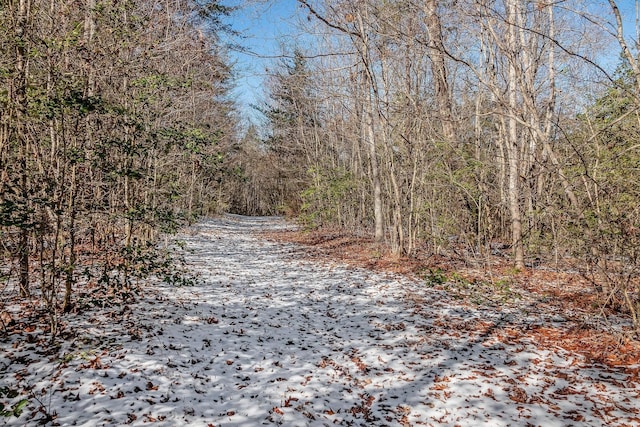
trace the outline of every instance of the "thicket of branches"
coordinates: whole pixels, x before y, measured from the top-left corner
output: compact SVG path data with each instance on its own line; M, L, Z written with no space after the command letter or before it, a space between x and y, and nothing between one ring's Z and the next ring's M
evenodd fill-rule
M198 217L227 209L247 214L295 214L308 226L340 226L387 243L396 255L463 253L481 264L497 252L507 252L517 269L536 263L578 270L591 280L604 305L626 311L640 329L640 224L639 147L640 67L635 46L624 33L622 16L614 0L599 6L584 1L480 0L435 1L298 0L306 34L282 61L268 83L271 100L261 108L270 125L270 133L252 128L241 142L234 141L235 122L228 96L232 72L220 40L222 16L232 11L215 0L83 0L11 0L0 4L0 243L2 293L40 299L54 336L60 311L73 309L75 283L88 283L103 293L92 301L103 304L115 295L123 299L135 291L135 279L156 272L177 280L154 241L159 232L170 231ZM615 73L602 64L620 63Z
M43 0L11 0L0 3L0 284L4 300L18 287L21 298L35 297L49 315L51 332L55 336L58 313L73 308L75 283L87 282L103 292L93 303L108 305L110 298L125 298L135 292L135 279L155 272L173 274L168 261L153 244L158 232L169 231L201 215L221 210L220 184L226 171L225 159L234 129L228 97L230 70L224 49L219 48L220 17L231 11L215 1Z
M291 191L277 198L310 226L333 225L370 234L389 244L397 255L411 255L420 250L431 254L446 253L455 248L481 262L500 250L511 256L516 269L536 263L577 269L590 278L605 304L630 313L639 328L640 294L639 284L640 190L637 179L640 157L638 141L640 72L637 58L624 37L621 14L614 0L598 7L582 1L549 2L521 0L390 1L299 0L308 33L270 80L271 99L264 111L273 129L269 138L260 141L264 154L256 161L273 164L252 191ZM285 174L294 183L285 189L273 184ZM621 64L615 72L600 64Z

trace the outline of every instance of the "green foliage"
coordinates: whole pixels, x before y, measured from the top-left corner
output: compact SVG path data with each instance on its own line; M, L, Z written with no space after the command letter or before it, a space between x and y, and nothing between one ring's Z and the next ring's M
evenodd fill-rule
M86 96L81 89L70 87L72 88L66 88L60 93L54 95L48 94L41 88L34 88L30 89L29 94L30 101L29 106L29 115L35 118L41 118L49 120L66 116L72 116L85 117L92 113L103 111L105 106L102 97L98 96Z
M0 417L19 417L22 413L24 409L29 402L27 399L22 399L14 404L8 406L1 402L0 403ZM18 396L19 394L16 390L5 387L0 387L0 398L5 397L12 399Z
M83 22L75 21L68 25L66 33L59 33L51 37L45 37L42 41L47 48L55 51L62 52L73 48L77 48L82 38L83 30Z
M24 25L16 19L17 2L0 6L0 102L3 192L0 198L0 234L9 241L3 247L3 264L9 265L7 281L40 282L52 322L59 318L56 310L64 292L85 292L73 284L88 283L82 303L90 305L123 304L136 298L140 281L155 277L176 285L189 285L194 280L180 268L179 261L152 245L159 233L174 233L187 222L223 205L224 193L220 191L235 119L231 115L232 104L227 96L231 70L216 28L202 19L220 17L233 11L216 0L181 2L168 10L129 0L97 1L92 11L57 4L55 21L39 3L29 3ZM24 54L30 66L18 67ZM65 309L74 302L64 294Z
M425 283L428 287L441 287L445 290L453 297L459 299L466 299L478 305L485 304L499 304L508 302L522 297L510 287L514 280L509 276L505 277L493 282L477 280L477 279L470 280L455 272L448 274L440 268L435 269L428 269L423 275Z
M160 249L157 245L147 244L146 247L125 248L125 258L133 268L133 275L139 279L145 279L153 276L170 285L179 287L184 286L195 286L198 282L198 278L189 272L187 268L182 267L184 263L184 258L176 256L176 252L169 249Z
M4 198L0 203L0 226L5 227L10 227L31 228L36 224L34 224L32 215L34 210L26 206L25 202L18 200L12 200L8 198Z
M196 0L195 3L197 6L197 14L199 18L203 20L209 30L209 31L220 32L224 32L237 35L238 33L232 29L229 25L225 24L223 18L231 15L236 8L224 5L220 0Z
M593 104L586 112L578 117L584 131L575 135L576 145L580 147L580 163L573 166L572 173L583 175L585 208L569 220L566 228L569 239L574 246L574 255L585 261L586 265L582 270L586 277L590 279L601 296L603 305L629 313L634 323L636 331L640 331L640 208L638 204L640 189L637 178L640 171L640 133L638 107L640 103L640 96L635 92L634 77L629 66L624 60L616 72L616 80Z
M637 184L637 177L640 172L640 129L638 125L638 113L633 111L640 99L633 93L632 74L628 66L623 63L617 71L618 77L614 86L608 89L603 96L597 99L588 113L591 117L591 124L598 133L598 138L594 138L591 148L591 160L588 172L590 177L597 186L599 198L584 212L584 223L591 230L597 230L603 238L619 240L617 244L605 245L614 251L626 238L633 236L628 231L640 227L640 212L638 208L638 200L640 200L640 188Z
M301 193L302 203L300 220L308 227L316 227L326 223L339 223L339 216L341 207L350 194L356 187L355 179L351 173L343 169L338 168L331 170L325 170L318 168L310 168L308 171L310 178L311 185Z
M273 130L272 138L268 143L272 148L277 150L279 142L297 141L301 129L318 126L317 117L318 112L314 108L315 103L312 92L309 66L302 52L296 49L293 53L293 58L282 60L280 70L274 75L274 83L271 95L272 102L263 108L258 108L268 119Z
M187 220L184 214L179 212L170 205L165 206L153 207L148 205L140 204L129 209L123 216L125 218L136 223L145 224L156 230L167 233L172 233L177 232L178 228L186 224Z
M165 149L168 153L172 149L177 148L181 149L184 155L196 154L201 155L211 154L210 149L217 146L224 136L224 132L220 129L216 130L207 129L202 127L196 127L185 124L180 124L180 126L171 128L163 128L154 133L154 136L165 143ZM222 153L216 151L215 156L217 161L222 161L223 157Z
M435 269L429 269L424 278L426 285L430 287L441 285L445 283L448 279L446 273L440 267Z
M82 305L99 307L118 306L134 302L142 291L140 284L142 280L158 279L172 286L192 286L198 283L198 278L193 275L183 266L184 260L173 251L169 249L162 249L152 242L136 243L120 248L112 262L105 264L97 278L97 285L91 288L82 298ZM91 271L85 270L83 274L88 281L94 277Z

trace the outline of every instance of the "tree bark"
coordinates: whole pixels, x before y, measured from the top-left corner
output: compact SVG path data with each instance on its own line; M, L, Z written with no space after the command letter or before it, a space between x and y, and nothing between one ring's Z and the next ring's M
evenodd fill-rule
M364 71L364 81L362 87L363 95L364 127L364 132L365 140L369 150L373 196L374 226L374 237L377 242L384 240L384 218L381 183L378 161L378 155L375 125L375 100L376 84L371 67L369 52L371 48L368 35L365 26L365 21L368 17L367 5L365 3L364 10L357 10L357 22L359 34L359 47L360 55Z
M506 144L508 159L508 196L511 219L512 246L514 263L516 268L524 268L524 250L522 224L522 216L520 204L521 189L520 178L521 161L520 156L520 145L518 129L517 113L519 108L518 93L518 72L516 64L518 57L517 53L519 49L517 38L516 20L518 12L518 0L508 0L506 5L507 9L507 23L508 27L507 36L508 56L509 54L507 79L508 101L507 136Z
M27 35L30 10L30 0L19 0L16 19L15 36L15 74L14 79L15 85L14 89L15 95L15 120L14 131L19 149L20 181L20 188L23 207L23 219L20 228L20 239L18 256L19 260L19 279L20 297L30 297L29 281L30 245L30 231L28 207L29 199L29 190L27 158L29 154L26 132L26 123L28 107L27 86L29 69L28 65L27 44Z
M445 58L445 52L444 39L440 17L437 10L437 0L426 0L425 4L426 26L429 38L431 68L440 121L444 140L448 143L455 143L455 131L453 119L453 108L448 80L448 76Z

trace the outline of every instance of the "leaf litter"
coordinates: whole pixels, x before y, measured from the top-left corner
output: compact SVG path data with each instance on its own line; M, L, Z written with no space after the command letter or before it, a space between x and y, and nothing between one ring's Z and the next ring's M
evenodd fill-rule
M0 402L8 406L29 399L21 415L0 418L5 425L75 425L242 426L265 425L308 426L628 426L640 424L637 366L615 366L600 363L571 350L542 344L535 336L513 326L517 312L507 307L466 303L445 290L426 286L423 281L396 274L306 258L303 246L264 239L262 233L288 229L292 226L282 219L227 215L202 222L177 237L185 243L185 256L191 270L201 277L197 285L178 287L151 282L134 305L114 315L107 307L64 318L66 330L79 332L53 351L34 338L39 330L16 330L4 338L0 358L0 390L13 390L11 397L0 395ZM536 328L554 327L552 319Z

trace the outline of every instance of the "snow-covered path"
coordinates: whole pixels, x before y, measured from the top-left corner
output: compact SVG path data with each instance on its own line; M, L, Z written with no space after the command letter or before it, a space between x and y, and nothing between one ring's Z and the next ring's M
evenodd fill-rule
M43 362L30 364L30 369L49 370L54 374L42 377L35 389L41 388L58 425L258 426L263 425L306 426L591 426L638 425L639 388L621 372L584 364L579 357L563 352L540 351L534 343L505 344L500 338L509 332L499 329L506 313L458 304L445 294L408 279L339 265L323 265L302 259L298 247L263 240L254 232L287 227L278 219L226 216L203 222L178 238L186 242L188 265L201 276L201 284L191 287L160 286L160 293L142 300L133 322L87 326L85 345L73 349L63 366ZM18 419L5 418L9 424L29 424L28 410ZM93 342L105 342L105 336L113 337L101 352L90 348Z

